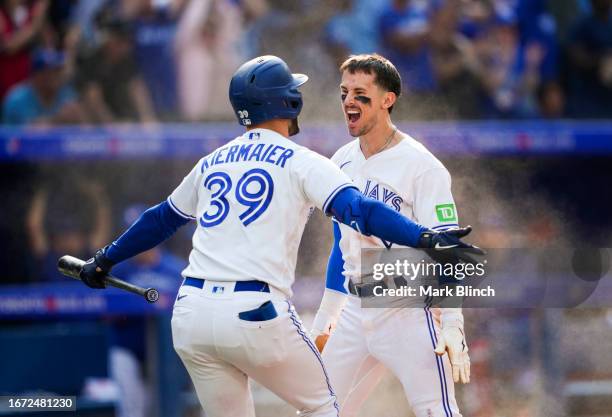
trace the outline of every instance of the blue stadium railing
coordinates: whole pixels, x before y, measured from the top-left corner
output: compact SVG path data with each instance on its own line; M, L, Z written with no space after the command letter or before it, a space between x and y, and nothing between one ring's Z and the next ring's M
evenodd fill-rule
M118 125L107 127L76 126L45 128L0 126L0 160L126 159L143 158L193 158L207 153L241 133L242 128L234 123L208 123L204 124L164 124L146 127L135 125ZM441 122L400 123L399 127L421 141L436 154L443 156L455 156L481 154L485 155L576 154L590 155L599 154L612 154L612 121L564 121L527 121ZM330 155L350 139L342 123L316 124L305 124L300 135L295 138L297 142L326 155Z

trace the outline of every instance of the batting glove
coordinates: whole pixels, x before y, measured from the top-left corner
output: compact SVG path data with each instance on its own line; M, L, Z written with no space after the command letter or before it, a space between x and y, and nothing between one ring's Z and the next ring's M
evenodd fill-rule
M319 309L314 318L310 335L320 353L322 352L332 331L333 331L343 308L346 302L347 296L336 291L326 289L323 296Z
M104 278L110 271L114 264L105 256L104 249L101 249L96 252L94 256L86 261L79 274L81 281L91 288L100 289L106 288L106 284Z
M469 234L472 230L471 225L464 228L455 228L437 232L429 230L421 234L418 247L425 249L428 255L437 262L442 263L459 263L463 262L475 264L477 262L472 255L485 255L484 251L476 246L461 241L461 239Z
M335 326L335 320L329 317L327 313L320 310L317 313L313 322L313 326L310 332L310 337L314 342L316 346L319 353L322 353L325 346Z
M452 368L452 373L454 382L470 383L470 359L468 353L468 347L465 340L464 334L462 329L458 327L442 327L437 345L435 349L435 354L442 356L447 351Z

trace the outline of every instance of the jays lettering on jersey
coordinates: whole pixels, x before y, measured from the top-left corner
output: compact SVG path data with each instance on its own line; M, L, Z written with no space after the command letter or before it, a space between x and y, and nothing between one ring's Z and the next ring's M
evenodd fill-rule
M338 170L330 160L274 132L264 129L252 129L201 159L167 199L177 214L197 221L198 225L193 237L193 249L190 254L188 267L182 272L184 276L224 281L259 280L267 282L290 296L299 244L311 207L316 206L325 212L333 198L341 189L354 186L349 178Z
M332 159L353 181L364 195L382 201L410 219L427 227L437 230L458 226L458 219L451 191L451 177L444 165L420 143L407 135L396 145L366 159L361 151L358 139L347 144L336 152ZM391 244L373 236L365 236L340 223L341 240L340 247L344 264L344 275L360 283L361 267L361 248L391 248Z

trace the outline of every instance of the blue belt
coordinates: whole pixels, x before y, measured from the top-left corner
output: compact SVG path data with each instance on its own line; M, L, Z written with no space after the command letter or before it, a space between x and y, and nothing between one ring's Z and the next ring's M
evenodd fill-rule
M252 292L263 292L270 293L269 285L264 282L256 280L251 280L249 281L236 281L234 289L235 292L251 291ZM186 277L182 285L190 286L202 289L204 285L205 281L204 279L194 278L190 277Z

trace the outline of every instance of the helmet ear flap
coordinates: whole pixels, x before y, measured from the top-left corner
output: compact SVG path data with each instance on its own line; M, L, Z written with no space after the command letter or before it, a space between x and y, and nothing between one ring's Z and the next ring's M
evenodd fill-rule
M302 103L301 100L293 99L284 99L283 102L286 108L295 110L299 109Z

